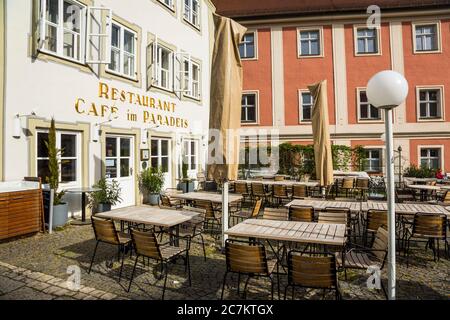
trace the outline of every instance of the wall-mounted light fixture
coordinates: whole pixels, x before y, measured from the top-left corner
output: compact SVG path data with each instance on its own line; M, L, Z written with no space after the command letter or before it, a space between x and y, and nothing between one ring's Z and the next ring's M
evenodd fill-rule
M36 116L36 111L34 110L33 109L30 115L23 115L17 114L14 116L13 123L13 138L18 139L22 138L21 137L22 131L21 121L21 118L29 116Z
M91 133L92 141L95 142L99 142L101 133L100 126L104 124L112 122L113 120L110 115L108 120L105 121L100 123L96 123L92 125L92 135Z

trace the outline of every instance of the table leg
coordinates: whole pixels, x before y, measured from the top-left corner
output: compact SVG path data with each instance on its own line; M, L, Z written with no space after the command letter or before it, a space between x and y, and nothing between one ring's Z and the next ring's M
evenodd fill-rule
M82 222L86 222L86 194L87 193L83 192L81 197L82 215Z

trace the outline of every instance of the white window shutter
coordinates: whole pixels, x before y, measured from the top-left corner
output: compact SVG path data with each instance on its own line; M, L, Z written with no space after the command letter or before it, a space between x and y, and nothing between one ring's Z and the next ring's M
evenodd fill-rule
M47 6L46 8L47 1L45 0L40 0L40 4L39 21L39 33L38 44L38 48L42 48L44 46L46 39L46 12Z
M159 46L158 41L158 37L156 34L155 37L153 44L152 69L152 85L158 84L159 82L159 76L160 74L158 62L159 61L161 60Z
M112 23L112 10L104 7L88 7L87 12L86 35L86 63L91 64L111 64L111 45Z
M175 77L174 73L175 55L172 51L169 56L169 89L173 91L174 91L174 78Z
M81 12L80 31L81 36L80 41L80 52L81 62L85 64L86 56L86 33L87 13L87 8L83 8Z

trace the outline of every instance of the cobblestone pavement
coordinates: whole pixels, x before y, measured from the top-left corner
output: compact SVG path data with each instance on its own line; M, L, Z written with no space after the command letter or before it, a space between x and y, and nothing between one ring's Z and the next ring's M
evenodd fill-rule
M159 269L153 264L139 264L130 292L126 291L133 264L131 259L126 259L122 281L118 282L119 265L116 248L105 244L100 244L92 272L87 273L91 257L95 244L94 235L91 226L70 226L52 234L40 234L11 241L0 243L0 299L161 299L163 281L159 279ZM446 257L437 262L433 261L431 250L425 251L424 244L413 248L410 266L406 268L405 260L402 255L397 258L397 295L399 299L450 299L450 262ZM166 299L190 299L194 300L205 299L219 299L225 268L224 256L216 249L211 238L208 238L207 261L204 261L201 246L194 244L191 252L192 286L189 288L182 259L170 267ZM340 274L340 287L344 299L385 299L382 291L368 289L366 283L368 276L365 271L348 271L347 280ZM247 299L270 299L270 282L266 279L251 279L248 288ZM78 266L81 270L81 288L75 292L67 287L68 267ZM237 294L237 277L230 274L225 294L225 299L238 299L243 298ZM322 299L322 292L298 289L295 299ZM285 275L281 275L281 290L283 294L287 279ZM382 279L386 284L386 271L382 269ZM324 298L334 298L331 293Z

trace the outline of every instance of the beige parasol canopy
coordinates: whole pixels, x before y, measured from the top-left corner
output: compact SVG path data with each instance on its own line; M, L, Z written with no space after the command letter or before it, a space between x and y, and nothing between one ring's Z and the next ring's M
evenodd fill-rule
M210 129L215 129L210 135L209 147L210 145L207 173L208 179L217 181L225 179L236 180L237 178L239 155L239 138L238 131L240 127L241 108L243 75L241 62L239 52L239 44L247 29L234 21L230 19L218 15L214 15L215 34L212 61L211 95L210 118ZM215 134L221 134L213 137L215 130Z
M328 106L327 97L327 81L325 80L308 87L312 95L314 101L314 105L312 113L312 126L314 141L314 150L315 158L316 176L320 183L321 186L328 186L333 184L333 168L332 153L329 130Z

